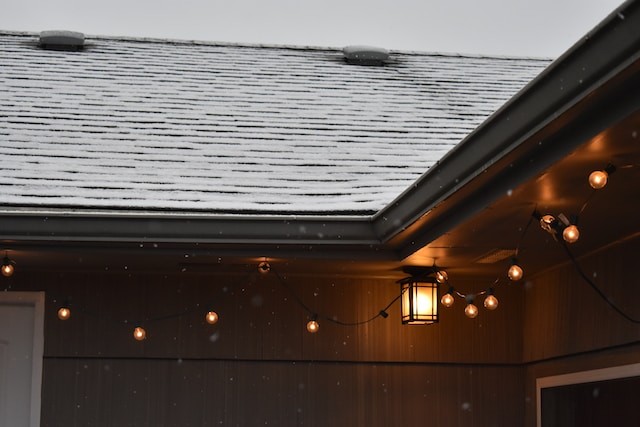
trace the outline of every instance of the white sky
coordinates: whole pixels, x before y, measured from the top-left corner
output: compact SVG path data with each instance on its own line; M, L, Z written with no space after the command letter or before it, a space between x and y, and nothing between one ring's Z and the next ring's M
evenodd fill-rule
M425 51L545 57L558 57L621 4L622 0L316 0L98 0L0 0L0 30L38 32L42 30L59 29L80 31L90 35L136 36L246 43L282 44L339 47L352 44L367 44L393 49Z

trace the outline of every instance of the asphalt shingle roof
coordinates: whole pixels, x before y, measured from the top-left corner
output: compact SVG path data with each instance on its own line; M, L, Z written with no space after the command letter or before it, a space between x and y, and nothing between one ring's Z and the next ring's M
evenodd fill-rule
M36 34L0 34L0 147L2 151L0 201L3 206L158 210L266 214L372 214L387 205L461 140L549 64L548 60L462 56L391 51L391 61L381 68L345 64L340 49L241 45L87 37L87 47L81 52L48 51L38 47Z

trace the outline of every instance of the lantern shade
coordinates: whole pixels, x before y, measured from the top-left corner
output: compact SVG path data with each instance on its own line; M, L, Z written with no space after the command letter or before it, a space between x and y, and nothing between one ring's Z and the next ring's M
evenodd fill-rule
M401 281L402 324L430 324L438 322L438 306L439 298L438 285L436 279L432 277L417 278L411 277Z

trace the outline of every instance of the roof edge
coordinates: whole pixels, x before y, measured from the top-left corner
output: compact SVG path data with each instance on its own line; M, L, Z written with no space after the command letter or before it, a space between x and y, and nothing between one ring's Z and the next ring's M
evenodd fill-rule
M345 46L336 47L332 46L297 45L288 44L266 43L237 42L217 41L210 41L194 39L182 39L155 37L135 36L98 35L85 33L86 42L90 44L93 40L103 40L148 43L224 47L249 48L259 48L280 49L302 51L329 51L341 54ZM516 56L492 54L478 54L432 51L424 51L393 49L387 49L390 54L395 54L413 56L427 56L461 58L496 59L501 60L530 60L549 61L553 58L538 57L534 56ZM24 31L0 30L0 36L34 37L34 40L38 38L40 32Z
M615 10L588 34L574 45L477 128L390 204L374 215L373 222L376 234L383 242L387 242L410 227L461 188L486 171L498 161L525 143L529 137L550 123L619 73L640 56L640 33L636 32L640 25L640 1L629 0ZM473 212L463 214L456 212L455 217L456 224L469 217ZM410 253L411 249L404 248L400 252ZM455 225L452 221L448 229Z

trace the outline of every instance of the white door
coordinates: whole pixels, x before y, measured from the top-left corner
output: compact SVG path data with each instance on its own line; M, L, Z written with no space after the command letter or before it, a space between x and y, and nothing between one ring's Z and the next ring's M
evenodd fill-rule
M43 348L43 325L44 293L38 292L0 292L0 427L38 427L40 423L40 404Z

